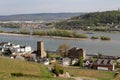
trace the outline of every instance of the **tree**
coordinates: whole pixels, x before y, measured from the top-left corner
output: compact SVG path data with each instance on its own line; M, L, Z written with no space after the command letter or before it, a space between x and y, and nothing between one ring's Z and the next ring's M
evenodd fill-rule
M101 58L103 55L102 54L98 52L98 58Z
M50 54L48 52L46 57L49 58L50 58Z
M83 63L84 63L83 57L80 57L78 61L78 66L83 67Z
M8 56L10 56L12 53L9 49L5 51L4 50L3 55Z
M56 63L55 63L52 69L52 71L55 75L56 73L56 76L59 76L59 74L63 74L64 72L64 71L63 67Z
M68 51L70 47L71 46L67 44L63 44L59 46L57 50L59 52L62 57L67 57Z

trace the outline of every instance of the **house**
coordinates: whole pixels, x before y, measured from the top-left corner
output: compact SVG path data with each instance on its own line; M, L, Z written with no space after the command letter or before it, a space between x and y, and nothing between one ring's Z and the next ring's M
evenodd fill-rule
M91 68L91 66L93 62L94 61L90 59L86 59L85 61L84 59L84 67L87 68Z
M49 59L45 59L43 62L44 65L49 65L50 61L49 63Z
M21 53L31 52L32 50L33 49L29 46L21 46L17 48L14 48L14 51L17 53L23 52Z
M34 61L37 62L36 54L31 54L30 57L30 61Z
M71 65L74 65L78 63L78 59L77 58L72 60L71 61Z
M69 66L71 63L71 59L66 57L67 58L62 58L62 65L65 66Z
M114 64L114 60L104 59L99 59L94 62L93 63L91 66L92 69L103 70L107 70L114 71L115 66L114 68L115 65Z
M11 44L7 42L1 42L0 45L0 49L3 53L5 50L8 50L8 47L9 49Z
M56 58L51 58L50 61L50 63L55 63L56 62Z
M83 57L84 60L86 57L86 50L82 48L73 47L72 49L68 50L68 58L73 59L77 58L77 59L81 57Z

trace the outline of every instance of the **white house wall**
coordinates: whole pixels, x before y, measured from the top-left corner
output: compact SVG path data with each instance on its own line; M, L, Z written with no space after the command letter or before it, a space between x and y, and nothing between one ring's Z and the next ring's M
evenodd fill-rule
M110 70L106 67L97 67L98 70Z

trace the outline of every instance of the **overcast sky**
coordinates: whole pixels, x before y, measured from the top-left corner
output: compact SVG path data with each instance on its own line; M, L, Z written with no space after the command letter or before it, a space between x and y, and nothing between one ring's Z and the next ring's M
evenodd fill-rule
M99 11L114 10L118 10L116 9L120 8L120 0L0 0L0 15L4 15L19 14L35 13L51 13L66 12L90 12Z

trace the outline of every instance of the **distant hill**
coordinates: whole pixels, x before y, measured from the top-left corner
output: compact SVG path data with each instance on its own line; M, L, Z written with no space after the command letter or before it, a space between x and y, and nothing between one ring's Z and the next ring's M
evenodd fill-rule
M74 28L80 28L82 26L101 26L112 25L110 24L115 25L116 25L120 24L120 11L107 11L103 12L97 12L89 13L78 16L73 17L70 19L62 21L56 24L56 27L59 28L63 28L67 29Z
M28 20L32 21L39 20L44 21L57 20L62 20L70 18L75 16L79 16L80 14L84 14L82 13L39 13L37 14L22 14L14 15L4 16L0 16L0 21L30 21Z

